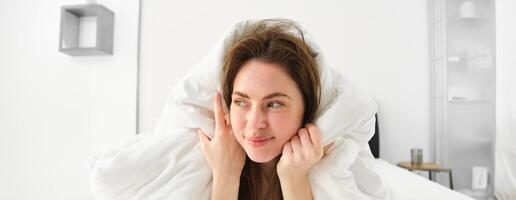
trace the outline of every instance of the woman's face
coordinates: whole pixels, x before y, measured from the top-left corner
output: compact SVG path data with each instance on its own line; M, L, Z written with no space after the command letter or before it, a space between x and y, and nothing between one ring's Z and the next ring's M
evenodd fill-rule
M243 64L234 81L231 106L230 111L230 116L233 133L251 160L256 162L263 163L270 161L281 153L284 145L300 129L302 121L304 109L304 105L301 92L294 81L290 77L279 65L253 59Z

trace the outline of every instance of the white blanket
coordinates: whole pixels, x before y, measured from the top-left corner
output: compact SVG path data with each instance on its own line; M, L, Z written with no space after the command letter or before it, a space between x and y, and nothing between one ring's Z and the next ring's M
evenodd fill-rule
M117 147L98 154L91 164L90 185L93 196L97 199L141 200L146 199L210 199L212 175L211 170L201 152L195 128L199 127L209 134L214 133L214 121L212 97L220 87L221 72L224 53L237 34L241 34L246 25L256 21L250 20L238 23L227 31L211 52L198 63L173 90L168 99L164 110L156 125L154 132L137 135ZM305 41L318 53L317 60L321 77L321 103L316 115L315 124L320 128L324 144L335 143L318 164L311 169L309 176L314 199L395 199L391 191L376 173L372 166L373 159L367 143L374 132L376 105L372 99L357 92L338 72L327 65L321 52L311 37L304 31Z

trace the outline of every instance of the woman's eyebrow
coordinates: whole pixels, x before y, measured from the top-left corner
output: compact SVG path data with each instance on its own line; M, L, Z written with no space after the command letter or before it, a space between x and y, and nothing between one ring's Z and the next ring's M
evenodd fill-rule
M291 98L287 95L283 93L277 92L273 93L268 95L263 98L264 100L269 99L276 97L285 97L291 100Z
M233 95L237 95L245 98L249 98L249 96L248 95L238 91L234 91L233 94Z
M279 97L285 97L291 100L291 97L283 93L278 92L274 92L274 93L268 95L264 97L263 96L263 100L272 99L270 98ZM249 95L246 94L242 92L236 91L235 92L234 90L233 95L237 95L245 98L250 98Z

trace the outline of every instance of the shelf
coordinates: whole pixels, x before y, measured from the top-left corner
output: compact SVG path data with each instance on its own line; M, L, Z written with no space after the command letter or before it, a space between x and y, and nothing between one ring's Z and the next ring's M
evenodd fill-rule
M450 20L462 20L467 21L482 20L493 20L494 22L494 18L490 17L475 17L469 18L453 17L448 17L445 19Z
M455 102L462 103L460 102L471 103L489 103L491 99L488 95L489 94L487 90L477 87L471 86L449 85L447 95L448 93L448 101L452 103Z
M449 103L472 103L485 104L489 104L492 102L488 100L448 100Z
M489 137L472 136L464 137L452 136L449 138L455 141L461 141L473 143L489 144L493 142L493 139Z
M457 171L454 177L454 188L471 188L472 177L471 166L482 166L493 169L495 135L496 131L495 87L496 81L495 76L496 69L495 34L494 30L495 26L494 0L480 1L475 0L467 1L462 0L452 1L431 1L431 13L436 13L430 16L430 21L432 55L430 60L437 68L431 71L432 86L431 95L433 103L433 128L436 134L434 142L436 160L453 168ZM464 190L463 193L473 196L486 196Z
M113 55L113 49L114 17L114 12L99 4L86 4L84 5L76 5L62 6L61 11L61 18L59 48L60 52L73 56L105 55ZM93 45L83 45L81 41L89 30L93 32L92 34L94 39ZM88 22L92 22L92 26L87 26Z

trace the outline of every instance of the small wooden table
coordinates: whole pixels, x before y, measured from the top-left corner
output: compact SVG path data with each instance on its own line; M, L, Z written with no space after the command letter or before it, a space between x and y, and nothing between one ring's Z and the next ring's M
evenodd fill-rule
M397 164L398 166L409 170L410 171L416 170L421 171L428 171L429 175L429 179L433 181L432 171L433 172L447 172L449 175L449 181L450 189L454 190L453 189L452 170L449 168L443 168L439 165L435 163L423 163L419 165L414 165L409 161L407 162L400 162Z

